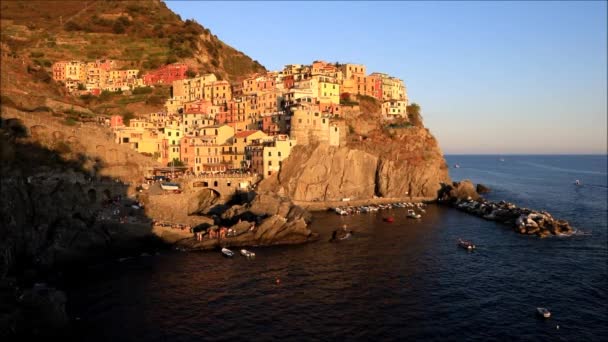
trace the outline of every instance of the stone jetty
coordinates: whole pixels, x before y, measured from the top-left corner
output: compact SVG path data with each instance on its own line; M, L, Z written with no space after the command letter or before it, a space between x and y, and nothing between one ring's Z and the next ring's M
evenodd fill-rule
M438 196L438 202L486 219L503 223L512 226L514 230L522 234L535 235L542 238L552 235L568 235L575 231L567 221L555 218L549 213L545 211L536 211L531 209L518 207L514 204L505 201L495 202L484 199L475 191L475 187L468 179L461 182L455 182L451 185L444 184Z

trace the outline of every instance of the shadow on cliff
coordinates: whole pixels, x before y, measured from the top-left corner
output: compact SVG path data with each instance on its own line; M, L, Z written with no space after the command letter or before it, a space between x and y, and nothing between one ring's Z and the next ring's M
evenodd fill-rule
M72 152L73 141L62 141L51 146L44 146L29 136L27 127L18 119L2 119L0 123L0 182L2 193L0 200L0 304L0 337L23 337L68 336L70 322L65 310L66 295L54 288L63 287L62 278L57 276L60 272L137 251L157 249L163 245L151 234L151 219L145 215L136 198L128 198L129 185L109 177L100 177L98 172L105 167L102 161L84 154Z

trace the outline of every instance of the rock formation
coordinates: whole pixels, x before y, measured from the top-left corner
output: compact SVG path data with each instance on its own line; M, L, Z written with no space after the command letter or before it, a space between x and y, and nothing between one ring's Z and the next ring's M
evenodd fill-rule
M253 201L244 205L235 205L227 209L218 220L217 225L211 226L207 225L195 230L200 233L201 239L187 238L177 242L178 246L187 249L212 249L221 247L254 246L265 246L283 244L298 244L317 240L319 236L307 227L311 217L309 213L300 207L293 204L289 199L270 192L265 192L256 195ZM228 232L227 236L220 239L215 236L219 231L222 225Z
M335 147L322 144L294 147L289 158L283 164L277 178L265 180L261 187L278 189L295 201L313 202L332 201L339 201L344 198L357 199L370 199L375 196L400 198L411 197L435 199L441 182L449 182L448 167L434 138L426 129L413 127L397 130L392 136L381 133L372 133L365 139L355 139L345 146Z

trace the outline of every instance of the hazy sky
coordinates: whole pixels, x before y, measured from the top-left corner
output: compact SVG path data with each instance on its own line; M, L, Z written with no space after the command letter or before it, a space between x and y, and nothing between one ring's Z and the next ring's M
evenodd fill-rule
M369 72L382 71L405 80L410 100L421 105L425 124L438 139L445 153L607 153L607 2L426 2L221 2L166 1L167 5L184 19L194 18L222 40L257 60L271 71L281 69L284 64L310 63L315 59L366 64Z

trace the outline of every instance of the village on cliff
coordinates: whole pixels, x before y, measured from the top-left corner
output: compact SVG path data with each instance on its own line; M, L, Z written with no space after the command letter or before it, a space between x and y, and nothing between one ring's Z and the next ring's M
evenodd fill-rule
M224 172L232 170L248 171L267 177L279 171L283 160L288 157L293 146L321 142L334 146L343 144L349 128L343 119L360 111L358 99L371 97L381 104L382 118L390 122L396 118L407 120L408 97L403 81L383 73L366 74L366 66L359 64L344 64L315 61L310 65L286 65L283 70L254 75L236 83L220 80L213 74L194 75L183 63L171 64L142 75L138 70L116 70L116 61L102 60L93 62L58 62L53 65L53 78L63 83L71 93L99 95L102 91L129 92L139 87L172 86L172 96L166 101L163 111L143 114L126 122L117 114L106 121L113 131L115 143L128 145L140 153L150 156L163 165L181 166L184 171L195 174Z

